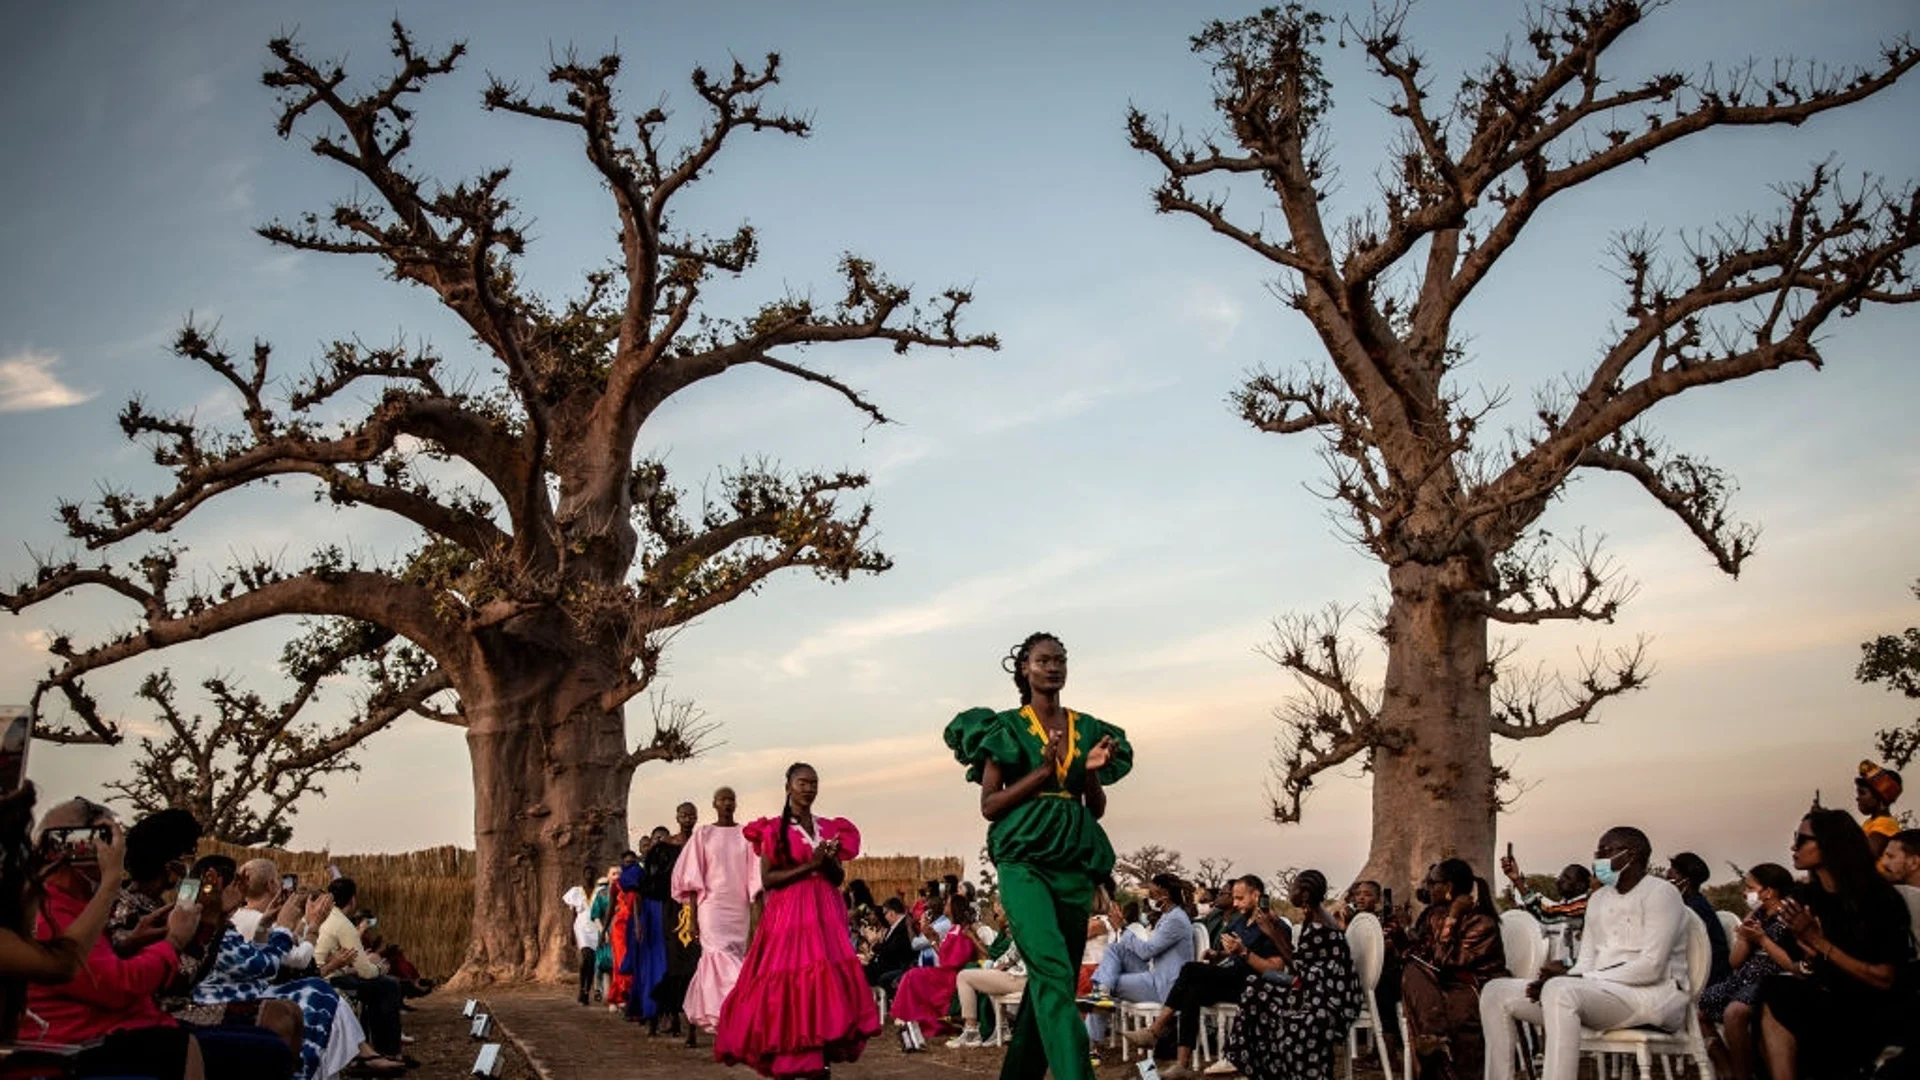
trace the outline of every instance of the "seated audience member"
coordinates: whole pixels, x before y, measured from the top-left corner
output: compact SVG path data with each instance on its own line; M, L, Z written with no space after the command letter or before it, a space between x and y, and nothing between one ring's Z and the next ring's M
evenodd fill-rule
M1160 1075L1168 1078L1192 1074L1191 1056L1198 1037L1200 1012L1207 1006L1239 1000L1248 978L1270 972L1282 972L1287 963L1286 952L1292 942L1289 934L1267 908L1264 881L1255 874L1236 879L1233 889L1235 915L1222 934L1219 945L1204 958L1184 965L1167 993L1163 1009L1150 1027L1126 1032L1124 1037L1141 1048L1153 1048L1171 1025L1175 1028L1176 1066Z
M955 991L958 998L962 1022L961 1035L948 1043L950 1050L982 1046L978 1015L980 996L997 997L1023 992L1027 981L1027 968L1020 956L1017 944L1010 942L1005 951L988 966L962 968L957 978Z
M1682 852L1672 857L1666 879L1679 890L1686 905L1702 922L1707 932L1711 957L1709 987L1726 978L1730 970L1729 956L1730 944L1717 912L1701 892L1710 877L1710 871L1704 859L1692 852Z
M1883 877L1893 884L1908 905L1915 939L1920 941L1920 829L1910 829L1895 834L1888 842L1877 865Z
M1802 966L1807 975L1773 975L1764 980L1759 997L1764 1058L1771 1080L1795 1080L1804 1075L1826 1075L1825 1069L1852 1076L1867 1065L1912 1021L1910 992L1895 985L1903 969L1913 961L1913 942L1908 912L1898 893L1876 872L1864 832L1845 811L1817 809L1806 815L1794 834L1793 865L1809 877L1785 904L1784 916L1806 961Z
M881 988L891 996L904 973L915 966L917 958L912 927L904 903L897 897L891 897L880 906L887 928L885 933L874 946L872 959L865 965L866 978L870 985Z
M1093 975L1104 956L1106 947L1119 936L1120 928L1120 912L1113 898L1118 886L1109 874L1095 883L1086 938L1076 990L1078 997L1091 993Z
M1798 947L1781 910L1796 885L1791 873L1783 867L1770 863L1753 866L1744 877L1749 912L1730 946L1730 976L1709 986L1700 996L1699 1007L1703 1028L1708 1033L1717 1071L1736 1080L1753 1080L1759 1033L1753 1009L1766 976L1798 969Z
M331 910L330 898L295 890L273 908L263 943L256 943L230 922L220 938L211 972L192 989L192 1001L200 1006L258 1005L263 1014L286 1003L297 1010L299 1078L309 1080L332 1076L351 1065L362 1075L397 1075L406 1071L405 1061L381 1057L364 1039L358 1020L329 983L318 977L275 983L285 960L295 949L305 927L317 926ZM207 894L206 903L218 906L229 919L245 909L245 883L239 874L229 871L229 884ZM218 859L232 865L223 855L201 860L204 865ZM220 868L203 865L195 868L199 874ZM277 873L272 879L278 893Z
M351 878L342 877L330 882L328 889L333 901L333 909L321 922L315 950L316 956L327 962L343 952L351 958L347 966L329 977L333 984L354 997L361 1006L361 1017L373 1047L384 1057L398 1059L402 1056L401 1008L403 1004L403 994L399 982L386 972L383 965L366 947L353 917L358 909L357 885Z
M1903 788L1900 774L1869 761L1861 761L1855 782L1857 807L1863 818L1860 826L1866 837L1870 854L1877 859L1892 836L1901 828L1891 812L1892 804L1900 798Z
M188 811L168 808L143 817L127 829L126 880L119 891L110 923L109 935L116 953L129 957L165 936L167 896L186 874L201 835L201 827Z
M1576 955L1589 896L1593 887L1592 874L1586 866L1570 863L1556 875L1555 888L1558 900L1550 900L1540 893L1529 888L1514 858L1508 854L1500 860L1502 872L1510 880L1515 905L1526 911L1539 921L1558 959L1566 960Z
M1413 945L1402 964L1402 1001L1420 1077L1450 1079L1480 1076L1484 1054L1479 1009L1480 990L1489 980L1508 976L1498 916L1487 887L1464 860L1450 858L1433 867L1426 882L1430 903L1412 934Z
M951 928L942 938L938 947L938 963L931 967L919 967L909 971L899 980L891 1013L898 1022L916 1025L937 1032L944 1023L953 1000L958 975L961 970L986 956L987 950L978 938L974 911L971 904L955 890L946 893L946 916Z
M361 934L363 945L398 983L404 998L418 998L430 993L435 985L434 980L425 978L405 954L400 944L386 942L383 930L375 929L373 912L363 909L356 914L355 923Z
M1231 910L1230 892L1226 888L1216 889L1196 887L1193 894L1194 924L1206 928L1209 942L1216 938L1225 924Z
M1109 942L1091 978L1089 994L1079 1002L1092 1010L1113 1010L1119 1002L1164 1003L1181 969L1195 959L1193 926L1184 883L1174 875L1162 873L1149 880L1145 902L1152 920L1150 934L1144 938L1131 934L1119 934ZM1090 1038L1096 1044L1106 1036L1106 1018L1097 1012L1087 1018Z
M36 909L29 891L26 914L36 919L33 934L38 946L24 953L28 963L9 962L9 971L27 968L26 1021L19 1025L19 1038L59 1044L92 1044L73 1064L76 1076L153 1076L163 1080L198 1080L205 1075L197 1041L157 1006L155 995L179 972L182 951L192 939L201 917L198 904L175 904L167 915L163 937L128 957L119 956L99 931L82 954L82 939L71 930L102 927L118 892L125 842L109 810L82 798L51 807L44 818L33 856L44 890ZM81 960L71 977L61 979L59 971L75 959Z
M1544 1080L1574 1080L1578 1075L1581 1028L1652 1027L1672 1032L1684 1024L1687 1005L1685 946L1689 911L1672 884L1647 874L1652 845L1639 829L1621 826L1606 831L1595 848L1594 876L1602 886L1589 897L1577 961L1571 968L1551 961L1532 983L1512 978L1491 980L1482 990L1480 1008L1485 1038L1488 1080L1513 1080L1515 1020L1525 1020L1544 1030Z
M953 926L948 913L948 894L938 891L942 883L934 882L935 894L924 909L916 925L916 934L913 941L917 966L935 966L938 962L937 950Z
M1344 932L1325 909L1329 884L1318 870L1305 870L1296 875L1288 900L1303 913L1298 941L1289 945L1283 933L1273 938L1280 943L1279 968L1246 980L1238 1002L1240 1014L1225 1047L1225 1059L1252 1080L1289 1080L1334 1076L1335 1051L1364 1007L1362 990ZM1184 1063L1161 1075L1175 1077L1195 1075Z

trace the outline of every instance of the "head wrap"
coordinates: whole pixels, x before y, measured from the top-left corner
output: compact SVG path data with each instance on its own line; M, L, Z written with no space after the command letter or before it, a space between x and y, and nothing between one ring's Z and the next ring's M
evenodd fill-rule
M1898 773L1884 768L1870 761L1862 761L1859 766L1859 774L1855 784L1869 789L1884 803L1889 805L1898 800L1903 790L1902 779Z

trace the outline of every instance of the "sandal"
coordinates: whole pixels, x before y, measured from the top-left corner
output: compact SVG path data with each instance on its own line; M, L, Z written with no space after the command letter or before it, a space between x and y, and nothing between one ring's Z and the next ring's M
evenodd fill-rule
M405 1061L377 1055L357 1057L342 1071L342 1075L358 1077L384 1077L404 1075L410 1069Z

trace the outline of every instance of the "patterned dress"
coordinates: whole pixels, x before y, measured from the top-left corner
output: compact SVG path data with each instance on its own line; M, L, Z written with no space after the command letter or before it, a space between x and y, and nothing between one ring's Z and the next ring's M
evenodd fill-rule
M1240 1013L1227 1042L1226 1056L1249 1080L1333 1080L1336 1049L1363 1008L1362 991L1344 933L1310 920L1301 927L1291 963L1293 982L1286 986L1252 974L1239 1001Z
M296 944L291 933L276 925L265 944L255 944L246 940L231 926L222 935L212 971L192 991L192 1002L198 1005L221 1005L275 998L293 1001L301 1010L304 1028L298 1080L313 1080L324 1075L321 1063L333 1031L335 1014L342 1005L338 993L322 978L309 978L277 985L272 982L285 956Z
M1762 984L1767 976L1781 973L1780 968L1763 948L1753 946L1743 964L1731 971L1727 977L1709 986L1700 996L1699 1008L1704 1017L1715 1023L1722 1022L1727 1007L1736 1001L1752 1005L1758 1000ZM1764 920L1763 929L1766 937L1782 947L1792 956L1798 953L1798 945L1784 918L1778 913Z

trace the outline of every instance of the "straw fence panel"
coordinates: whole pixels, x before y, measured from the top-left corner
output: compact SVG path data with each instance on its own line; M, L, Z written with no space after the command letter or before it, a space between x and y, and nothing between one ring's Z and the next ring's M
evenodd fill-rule
M272 858L281 874L297 874L301 888L323 889L331 879L328 866L334 866L356 882L360 906L377 914L379 935L388 943L400 945L425 976L441 980L453 974L465 957L471 925L476 860L473 851L447 846L397 854L363 855L287 851L265 847L243 848L206 840L200 847L200 855L222 853L242 863L255 858ZM851 860L846 864L847 878L866 880L878 901L897 895L910 901L925 881L963 872L963 860L953 857L884 856Z
M388 944L400 944L409 959L429 978L443 979L451 975L465 957L471 927L475 857L473 852L448 846L398 854L353 855L324 852L292 852L268 848L241 848L206 840L200 847L201 855L222 853L242 863L254 858L272 858L281 874L296 873L302 888L323 889L331 879L329 864L356 882L359 906L378 916L378 935Z

